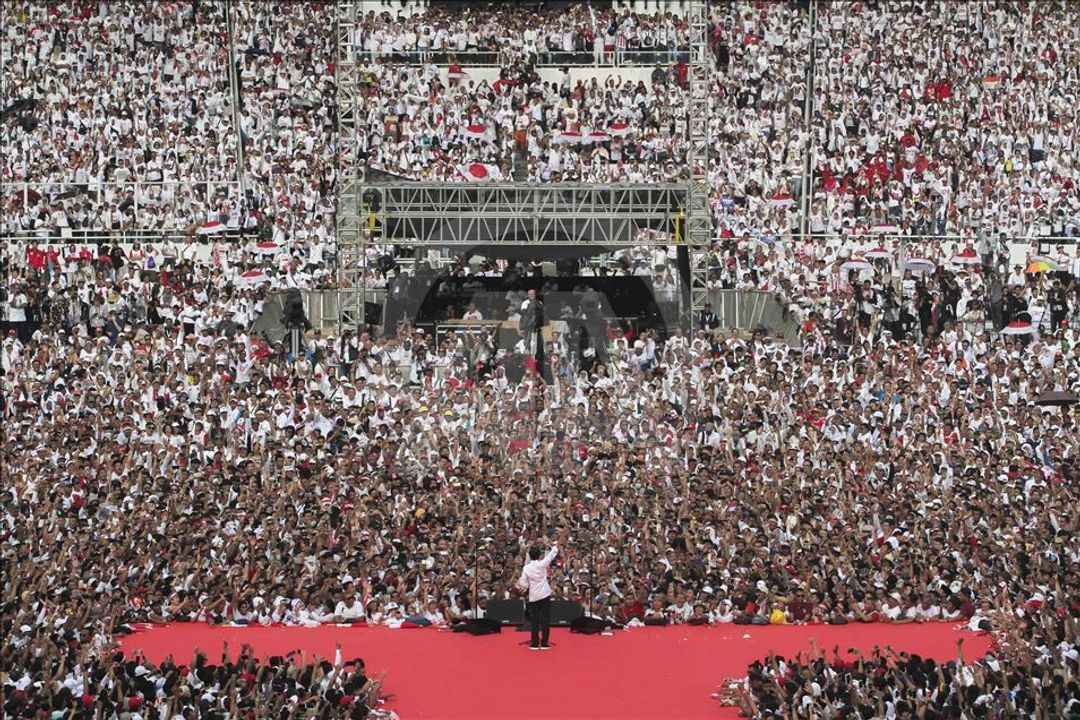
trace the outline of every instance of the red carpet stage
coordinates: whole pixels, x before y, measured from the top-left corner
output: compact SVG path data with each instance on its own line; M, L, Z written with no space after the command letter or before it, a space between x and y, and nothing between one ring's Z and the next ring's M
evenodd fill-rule
M311 629L274 627L221 627L212 629L202 624L178 624L151 628L122 639L123 649L141 648L152 661L159 661L171 653L179 664L188 662L196 645L213 659L219 659L223 641L228 640L234 656L245 641L259 654L281 654L298 648L333 659L335 641L341 641L345 658L363 657L370 673L386 673L384 691L396 695L387 705L405 720L434 719L528 718L532 719L737 718L737 710L723 707L710 697L724 677L744 677L748 663L772 651L789 657L808 648L811 637L831 654L837 644L843 652L854 646L867 653L875 644L945 660L955 658L957 637L965 637L965 658L975 657L989 648L989 637L958 631L952 622L897 626L877 625L770 627L741 626L645 628L615 631L612 637L573 635L563 628L552 631L553 650L537 653L519 645L529 634L505 630L499 635L477 637L428 628L392 630L382 627L323 627Z

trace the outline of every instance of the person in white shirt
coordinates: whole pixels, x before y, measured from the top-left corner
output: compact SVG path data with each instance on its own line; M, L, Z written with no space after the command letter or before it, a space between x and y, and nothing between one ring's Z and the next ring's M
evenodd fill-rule
M528 554L529 560L525 565L516 586L523 592L527 592L529 614L531 625L531 633L530 650L549 650L550 620L550 599L552 591L548 581L548 568L559 552L556 544L544 556L539 546L531 547Z
M939 606L934 604L930 596L923 596L921 602L908 610L906 614L907 618L917 622L936 620L940 619L941 615L941 610Z
M348 593L335 605L334 618L337 623L352 623L363 622L365 619L364 608L362 604L358 602L354 594Z

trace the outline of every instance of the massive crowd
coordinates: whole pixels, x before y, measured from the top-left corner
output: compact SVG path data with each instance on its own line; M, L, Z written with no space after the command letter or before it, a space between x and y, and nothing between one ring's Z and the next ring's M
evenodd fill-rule
M1017 235L1077 232L1080 210L1077 155L1078 89L1080 83L1074 9L1067 3L963 3L956 6L931 2L866 4L821 3L814 32L818 48L814 85L813 161L820 184L812 207L813 228L835 233L864 217L868 223L906 227L916 234L962 234L984 229Z
M934 326L894 323L881 308L866 308L868 319L805 315L802 348L697 329L692 335L614 334L582 350L573 337L554 336L538 369L523 346L496 348L493 337L434 339L406 323L384 337L311 335L299 357L250 333L261 293L234 287L235 275L207 261L179 257L170 268L153 271L90 261L5 265L16 295L31 287L70 293L65 311L38 315L42 326L4 337L4 521L5 682L21 686L18 709L75 701L70 687L89 682L90 705L118 702L97 687L112 652L98 641L111 627L154 621L273 622L303 625L342 621L451 623L490 598L508 598L522 548L546 536L565 549L552 581L563 596L595 601L596 614L616 624L668 622L915 622L948 618L981 629L1004 624L1003 597L1026 617L1076 613L1076 433L1072 414L1035 405L1040 393L1078 389L1080 325L1047 327L1033 337L998 334L933 314ZM951 300L952 273L941 271L917 281L914 292ZM170 682L171 667L141 667L137 660L123 672ZM1068 632L1059 655L1074 652L1075 634ZM89 642L99 665L78 658ZM835 675L816 664L793 672ZM480 548L479 578L473 578L472 552ZM166 692L140 702L172 703ZM762 691L759 708L781 697Z
M474 3L461 7L433 6L412 14L370 10L360 21L353 38L354 50L374 62L465 62L476 60L486 63L523 59L546 64L590 62L597 65L629 63L675 62L688 48L685 20L670 12L641 12L623 6L622 11L580 3L567 8L538 8L494 2L486 4Z
M208 224L256 233L268 240L293 243L328 242L334 211L334 190L337 177L337 115L333 60L332 5L325 3L243 3L227 8L225 3L34 3L21 0L3 5L5 63L0 101L3 111L3 232L44 236L69 231L167 230L178 234ZM235 58L235 87L229 76Z
M813 189L807 226L819 233L856 232L877 226L908 234L975 236L980 231L1018 235L1075 235L1080 224L1075 143L1077 66L1068 3L965 4L958 12L928 1L917 5L836 3L820 6L812 28L805 7L787 3L727 3L710 6L712 142L710 164L717 233L783 235L798 226L802 197ZM211 221L301 243L311 236L325 238L333 212L339 153L332 4L160 4L139 17L130 3L36 5L22 1L5 5L4 44L13 61L4 67L4 178L14 189L3 199L5 231L36 232L67 228L180 230ZM347 161L404 178L451 180L510 178L538 181L653 182L686 178L686 69L682 56L657 51L648 80L630 81L608 64L611 46L682 47L686 22L676 14L577 8L567 13L520 11L499 4L401 14L373 11L362 17L354 42L366 87L358 134L361 156ZM542 59L569 46L599 52L600 66L575 78ZM471 80L468 59L476 51L498 52L498 81ZM812 188L802 187L806 162L813 169ZM236 87L229 80L230 57L236 59Z
M971 662L965 661L962 639L958 644L956 661L941 662L888 648L876 648L869 659L857 653L847 658L834 648L833 659L816 646L806 659L772 656L751 666L746 688L734 687L733 701L747 717L814 718L818 717L893 718L1023 717L1042 718L1073 718L1080 714L1080 685L1076 678L1079 669L1075 617L1062 621L1053 615L1035 610L1015 625L1037 635L1040 643L1032 652L1022 641L1017 645L1026 649L1020 653L992 653Z
M42 4L22 1L4 4L4 62L2 90L4 158L2 172L5 187L3 228L6 232L87 228L108 230L176 228L213 220L238 224L242 207L232 121L232 100L226 70L229 65L223 3L76 3Z
M407 322L383 334L308 335L299 354L254 332L268 290L330 285L337 115L328 4L238 5L216 3L135 5L5 3L4 109L5 182L30 181L37 190L3 197L3 230L186 228L207 223L261 231L242 244L119 246L48 244L0 247L4 302L0 556L3 562L1 679L6 715L159 713L167 717L285 716L302 706L324 717L359 717L377 708L378 683L343 659L195 657L187 666L119 655L110 638L136 622L452 624L491 599L508 599L523 549L543 538L561 543L552 585L611 623L960 622L996 634L995 655L945 664L883 651L868 658L769 658L752 667L736 699L753 716L955 717L1018 713L1051 718L1077 712L1078 516L1075 410L1042 406L1046 394L1080 391L1080 255L1017 253L1003 238L1045 223L1067 235L1077 224L1074 48L1062 5L997 3L984 10L911 14L890 5L821 7L817 29L787 4L727 4L713 8L718 108L713 163L718 238L707 258L711 287L776 291L799 327L801 347L719 331L708 313L693 319L693 332L616 331L588 340L555 332L537 361L524 343L500 348L493 334L432 336ZM593 82L542 84L528 52L510 59L499 84L440 78L423 53L399 62L424 19L373 18L359 41L369 53L364 162L394 174L453 180L475 162L528 180L654 181L685 176L683 69L661 68L648 83L629 85L605 68ZM843 243L791 242L803 155L810 147L817 172L814 228L852 233ZM593 27L616 33L682 32L679 20L574 13L549 19L562 34ZM629 252L619 266L675 293L666 259ZM900 234L957 233L954 246L918 240L881 250L872 231L895 226ZM467 31L464 50L508 46L493 23ZM826 125L803 123L807 55L815 52L814 105ZM458 47L456 16L431 12L431 34ZM182 182L124 192L123 182ZM241 91L229 89L230 48Z

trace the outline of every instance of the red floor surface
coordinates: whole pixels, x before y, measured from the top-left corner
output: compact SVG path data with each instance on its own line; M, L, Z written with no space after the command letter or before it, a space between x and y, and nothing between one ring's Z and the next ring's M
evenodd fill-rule
M386 672L385 691L397 696L387 705L405 720L426 719L644 719L735 718L738 714L732 708L722 708L710 696L724 677L744 676L749 663L772 650L787 657L808 649L811 637L824 649L856 647L866 653L876 644L944 660L955 658L957 637L965 637L965 658L973 658L987 650L990 638L958 631L952 623L895 626L878 625L774 627L741 626L646 628L618 631L611 637L574 635L563 629L553 629L551 652L534 652L519 644L529 635L504 629L503 634L480 637L428 629L346 628L327 626L313 629L265 627L211 629L202 624L157 626L122 639L124 650L139 648L154 662L173 654L178 662L188 662L195 646L217 659L226 639L235 653L245 641L259 654L280 654L300 648L332 659L335 641L341 641L345 658L363 656L371 673Z

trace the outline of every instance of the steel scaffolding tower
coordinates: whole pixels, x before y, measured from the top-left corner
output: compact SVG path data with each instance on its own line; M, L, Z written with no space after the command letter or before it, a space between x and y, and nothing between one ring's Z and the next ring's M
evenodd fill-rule
M337 52L336 63L339 135L339 164L338 197L335 220L338 249L339 304L342 329L354 329L365 322L364 303L366 276L366 243L361 185L361 168L358 158L359 77L353 43L356 29L357 5L356 0L338 0L335 27Z
M687 16L690 33L691 56L688 71L690 97L688 107L689 148L688 159L690 173L689 200L685 236L689 251L690 269L690 325L694 322L698 313L707 301L708 253L712 236L712 223L710 209L709 162L709 104L710 94L709 89L711 69L708 26L707 0L691 0Z

